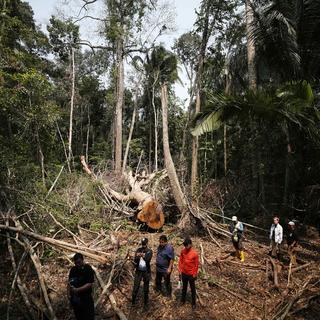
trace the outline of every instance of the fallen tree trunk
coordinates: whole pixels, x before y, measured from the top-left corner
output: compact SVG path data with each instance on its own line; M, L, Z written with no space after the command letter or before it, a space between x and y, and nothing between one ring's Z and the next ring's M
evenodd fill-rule
M113 294L112 293L108 293L108 298L111 304L112 309L113 309L119 318L121 320L127 320L127 318L123 312L117 305L116 299L115 299ZM98 272L98 270L97 269L93 267L96 277L103 291L101 295L102 295L108 292L108 290L111 285L111 281L112 275L111 276L109 279L107 284L105 284L105 283ZM96 304L98 303L100 299L96 302Z
M97 250L85 247L74 245L60 240L56 240L45 236L40 235L30 231L25 230L20 228L7 226L5 225L0 225L0 229L14 232L19 233L26 236L32 237L32 238L49 244L54 247L58 247L66 250L74 252L78 252L82 254L87 257L91 258L101 263L106 263L109 261L106 257L107 254Z
M163 226L164 222L164 215L162 207L160 203L150 194L142 190L142 186L147 184L156 177L157 173L154 173L150 175L143 175L139 177L140 180L138 181L137 177L133 177L132 172L125 174L124 175L130 186L132 190L127 194L122 194L112 189L107 182L103 181L96 176L90 169L87 164L83 155L80 158L84 171L91 176L94 180L100 180L105 191L110 194L111 197L119 201L125 202L129 201L134 202L138 204L138 209L137 218L140 222L145 223L152 229L159 229Z

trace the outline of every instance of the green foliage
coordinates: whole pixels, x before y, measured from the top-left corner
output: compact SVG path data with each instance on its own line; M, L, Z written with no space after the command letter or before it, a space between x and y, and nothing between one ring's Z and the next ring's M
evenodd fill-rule
M70 55L71 48L76 48L79 40L79 27L73 23L71 19L67 20L68 21L63 21L53 16L50 19L50 25L48 25L47 29L49 33L50 41L51 47L52 45L53 50L59 57L63 61L67 61Z
M147 74L151 75L153 82L157 85L165 83L172 83L179 80L178 74L177 63L177 58L174 54L167 50L162 46L158 46L153 49L150 57L147 58L147 62L145 65L145 69Z
M206 110L197 116L195 120L198 123L192 131L192 134L196 136L201 134L219 129L223 123L225 123L232 119L240 122L249 118L275 122L281 124L286 121L296 125L302 129L308 130L312 128L317 131L315 127L315 122L317 118L317 112L313 105L314 98L310 84L305 81L300 82L289 83L275 89L261 90L255 93L250 91L242 96L226 96L222 94L218 95L213 95L208 98L208 105Z

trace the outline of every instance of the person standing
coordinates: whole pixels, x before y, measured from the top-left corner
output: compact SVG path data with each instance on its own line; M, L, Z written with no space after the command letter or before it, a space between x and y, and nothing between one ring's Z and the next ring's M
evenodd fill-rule
M179 277L181 278L182 282L182 290L181 303L184 304L186 300L186 296L188 284L189 282L192 296L192 309L196 309L196 289L195 282L197 277L198 271L199 261L198 254L192 247L192 241L190 238L186 238L183 243L184 247L181 252L179 259L178 269L179 273Z
M172 246L168 244L168 240L165 235L161 235L159 239L159 245L157 250L156 265L156 292L162 292L162 282L163 278L166 290L165 294L171 298L172 290L171 281L170 279L173 268L174 256L174 250Z
M244 261L244 254L242 240L243 230L244 230L242 222L238 221L238 217L234 216L232 217L232 221L229 228L230 229L231 237L232 242L234 247L236 250L236 255L243 263Z
M141 241L141 247L138 248L135 254L134 260L135 268L135 272L133 289L132 294L132 305L135 305L137 296L139 289L142 278L143 279L144 287L143 286L144 296L144 309L147 310L149 301L149 285L151 274L150 262L152 258L153 252L148 246L148 239L144 237Z
M94 320L94 302L92 296L92 288L94 281L94 272L90 265L84 263L84 259L82 254L76 253L73 258L75 266L72 267L69 273L68 292L69 299L74 311L75 316L77 320Z
M283 229L279 222L279 217L275 216L273 219L273 224L271 225L270 232L271 248L271 252L270 252L272 257L276 257L279 261L280 253L280 246L282 242L283 238Z
M287 244L288 246L288 254L290 258L290 262L293 266L294 265L297 263L296 260L296 252L298 241L298 236L296 231L295 224L292 220L288 224Z

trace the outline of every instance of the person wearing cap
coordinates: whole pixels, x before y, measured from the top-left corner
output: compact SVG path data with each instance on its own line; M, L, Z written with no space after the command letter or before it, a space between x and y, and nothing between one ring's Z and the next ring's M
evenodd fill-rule
M157 250L156 267L156 278L155 283L157 292L160 293L162 292L162 282L163 278L166 290L165 295L171 298L172 292L171 279L171 275L173 268L173 264L175 256L173 247L169 244L166 235L161 235L159 239L159 245Z
M192 299L192 309L196 309L196 290L195 281L198 273L198 269L199 261L198 254L192 247L192 241L190 238L186 238L183 243L184 247L181 252L179 259L178 269L179 273L179 276L182 281L182 288L181 303L184 304L186 300L186 295L187 291L188 283L190 284Z
M243 263L244 261L244 253L243 249L242 238L243 230L244 230L242 222L238 221L238 217L234 216L232 217L232 221L229 228L230 229L231 237L232 242L234 247L236 250L236 255Z
M270 243L271 250L270 252L272 257L277 257L278 261L279 260L280 252L280 246L282 242L283 238L283 229L279 222L279 217L275 216L273 219L273 223L271 226L270 231L270 235L271 245Z
M144 309L147 310L149 301L149 285L151 274L150 262L152 258L153 252L148 246L148 239L144 237L141 241L141 247L138 248L135 254L134 258L135 272L133 289L132 294L132 305L135 305L137 296L139 289L141 281L143 278L144 286Z
M290 262L293 266L294 265L297 263L296 260L296 251L298 240L298 236L296 231L295 224L292 220L288 224L287 244L288 246L288 254L290 258Z

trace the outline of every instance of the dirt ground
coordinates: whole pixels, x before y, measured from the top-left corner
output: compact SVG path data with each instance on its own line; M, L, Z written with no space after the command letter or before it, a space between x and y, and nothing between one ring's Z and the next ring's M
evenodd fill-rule
M193 237L193 244L200 257L200 269L198 278L196 282L198 298L196 311L191 310L190 295L188 290L187 304L179 307L180 290L178 286L178 276L177 265L178 257L182 248L182 238L177 235L173 227L165 227L162 233L147 233L132 229L128 230L124 229L113 233L119 244L118 259L122 259L127 256L123 268L119 271L112 288L112 292L119 307L129 319L179 319L183 320L192 319L224 320L239 319L273 319L276 311L293 297L309 276L320 279L320 239L302 239L298 254L298 265L310 264L307 268L293 273L289 286L287 286L288 268L289 261L284 248L280 264L282 269L279 275L279 288L274 287L272 276L266 277L266 265L268 249L267 245L253 240L253 235L249 235L251 239L244 242L245 250L245 262L241 263L233 254L234 250L228 239L219 239L220 248L208 238ZM59 253L49 253L43 250L43 271L50 291L50 295L54 308L57 312L57 318L63 320L74 319L66 294L66 285L68 274L72 264L65 254ZM142 291L137 304L133 309L130 302L133 279L133 271L132 258L142 236L148 237L150 246L154 253L152 261L152 277L150 291L150 311L143 311ZM157 295L153 287L155 278L155 258L160 234L165 234L169 237L169 241L174 247L176 255L176 260L172 278L173 293L172 298ZM314 285L301 296L294 304L286 319L319 319L320 303L320 281L313 280ZM8 297L13 277L10 267L10 259L4 255L0 262L1 272L1 297L0 318L4 319L7 311ZM96 319L118 319L111 307L108 299L104 297L96 309ZM10 312L10 319L24 319L24 309L17 290L14 290ZM100 265L86 258L86 262L97 268L105 283L108 279L112 262L108 265ZM22 269L20 274L25 274L24 281L28 281L29 289L34 288L34 294L37 294L34 271ZM84 233L83 240L87 243L94 243L98 234L90 233ZM94 287L94 297L96 300L102 291L96 279ZM103 241L98 250L110 251L110 241ZM116 250L111 250L110 258L114 257ZM267 233L265 238L267 242Z

